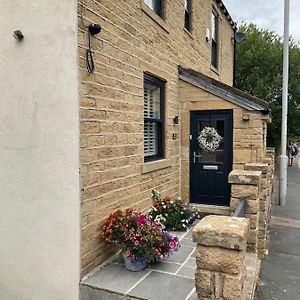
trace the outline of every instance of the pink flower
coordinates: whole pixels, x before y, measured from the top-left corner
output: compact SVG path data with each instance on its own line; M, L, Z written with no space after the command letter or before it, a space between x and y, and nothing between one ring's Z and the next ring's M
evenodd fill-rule
M139 245L139 241L136 240L134 243L135 246L138 246Z
M146 223L147 219L148 218L144 215L141 215L137 218L136 223L138 226Z
M128 249L125 253L125 256L128 257L130 256L130 251Z
M172 241L169 243L169 247L172 249L174 249L176 247L176 243Z

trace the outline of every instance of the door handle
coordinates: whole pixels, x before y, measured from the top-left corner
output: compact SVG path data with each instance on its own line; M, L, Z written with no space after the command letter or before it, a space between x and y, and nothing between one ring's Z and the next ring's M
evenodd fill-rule
M201 157L201 155L197 155L195 151L193 153L193 161L194 165L196 162L196 158L197 158Z

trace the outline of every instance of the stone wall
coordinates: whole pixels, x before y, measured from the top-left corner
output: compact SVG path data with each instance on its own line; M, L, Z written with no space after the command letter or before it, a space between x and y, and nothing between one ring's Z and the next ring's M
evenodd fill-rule
M199 300L219 299L228 300L240 300L245 299L245 291L244 287L245 281L245 257L247 237L249 228L249 220L245 218L235 218L223 216L208 216L201 220L193 229L193 240L197 243L196 254L197 269L195 276L196 291L198 295Z
M89 0L80 0L78 8L78 23L80 87L80 130L81 164L80 168L81 182L81 258L82 274L85 274L107 258L111 254L98 239L99 224L107 215L118 208L133 206L141 210L149 205L150 192L154 187L164 194L178 196L180 192L180 125L173 125L173 117L180 114L178 68L179 64L196 70L228 84L232 84L233 48L232 40L233 30L228 20L213 0L205 1L193 1L193 27L191 33L183 29L184 11L184 0L165 1L164 18L160 18L140 0L99 1ZM158 162L144 164L143 153L143 75L145 71L166 81L165 126L165 159ZM206 40L206 28L211 28L211 17L212 5L215 5L221 17L219 34L220 40L219 57L220 67L217 71L211 67L211 42ZM92 50L94 54L95 70L94 74L89 74L86 70L85 51L87 47L87 26L91 23L99 23L102 27L101 33L91 38ZM177 135L176 140L172 139L173 133Z
M257 252L258 240L258 230L260 210L260 196L261 180L262 176L261 171L255 171L234 170L230 174L228 179L232 189L231 195L231 199L230 208L233 213L235 211L239 203L240 199L246 199L246 212L245 217L249 219L250 227L247 244L247 250L253 252Z
M266 156L270 156L261 159L262 163L251 163L245 164L245 170L235 170L230 173L229 178L232 190L230 208L233 214L239 203L240 199L245 199L247 204L245 217L249 218L250 222L250 230L248 242L248 250L258 253L259 258L261 259L265 256L268 245L267 246L268 236L268 226L271 214L271 200L273 187L274 169L274 149L266 151Z

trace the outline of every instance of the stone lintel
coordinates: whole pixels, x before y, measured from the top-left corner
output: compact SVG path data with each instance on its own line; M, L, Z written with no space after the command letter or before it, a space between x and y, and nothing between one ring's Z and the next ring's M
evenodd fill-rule
M241 170L234 170L230 172L228 179L229 183L233 184L248 185L259 185L262 175L261 171L257 171Z
M249 220L245 218L240 218L224 216L206 216L194 227L193 232L193 241L199 244L207 246L212 246L224 248L229 249L243 250L246 248L247 238L249 227Z
M268 172L269 165L265 163L248 163L246 164L245 165L245 170L256 171L261 171L262 173L263 174L267 174Z

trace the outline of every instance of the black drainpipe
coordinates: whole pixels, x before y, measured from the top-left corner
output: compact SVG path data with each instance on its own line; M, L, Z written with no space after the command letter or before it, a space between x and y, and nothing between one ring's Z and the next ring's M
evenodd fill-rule
M236 87L236 73L235 75L236 71L236 43L235 34L237 29L235 27L234 31L233 40L234 45L233 54L233 87Z

